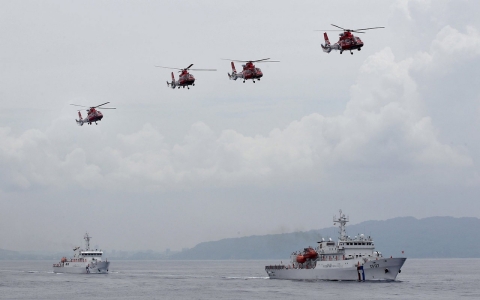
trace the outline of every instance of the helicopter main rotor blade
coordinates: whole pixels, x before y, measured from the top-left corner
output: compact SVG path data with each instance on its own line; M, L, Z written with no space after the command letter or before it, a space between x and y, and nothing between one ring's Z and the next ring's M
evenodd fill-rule
M92 108L96 108L104 105L109 103L111 102L108 102L101 104L94 107Z
M75 104L71 104L70 105L74 106L85 107L89 107L87 106L79 105Z
M190 64L187 68L183 69L186 70L190 69L191 66L193 66L193 64Z
M265 59L253 60L250 62L258 62L268 60L271 58L263 58Z
M384 27L372 27L374 28L370 28L356 29L351 31L356 31L354 32L358 31L365 30L375 29L386 28Z
M169 69L182 70L184 69L178 68L167 67L161 66L154 66L157 67Z
M115 108L109 108L103 107L102 110L107 109L117 109Z
M269 59L271 58L264 58L266 59L255 60L250 62L281 62L279 61L274 61Z
M347 31L347 29L345 29L339 26L332 24L331 25L333 26L341 29L345 31Z
M222 58L222 60L227 60L237 62L243 62L247 63L252 62L250 63L259 62L280 62L278 61L266 61L270 59L271 58L267 58L258 60L248 60L250 61L241 60L225 59Z
M189 70L198 71L217 71L217 69L191 69Z
M241 60L227 59L223 59L222 57L222 60L225 60L237 62L250 62L248 61Z
M313 30L316 31L346 31L344 30Z

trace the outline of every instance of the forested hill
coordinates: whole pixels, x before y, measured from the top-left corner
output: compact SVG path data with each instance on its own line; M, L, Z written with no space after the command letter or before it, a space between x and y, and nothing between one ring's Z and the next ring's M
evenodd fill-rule
M404 249L406 257L413 258L480 258L480 219L469 217L460 218L448 217L433 217L422 219L418 219L411 217L401 217L382 221L367 221L354 225L347 225L347 235L354 236L362 233L373 238L377 249L385 256L399 256ZM324 229L300 232L223 239L218 241L204 242L171 256L172 259L199 259L203 260L220 259L287 259L293 251L300 250L308 246L315 246L321 237L337 240L338 228L334 227L324 228Z

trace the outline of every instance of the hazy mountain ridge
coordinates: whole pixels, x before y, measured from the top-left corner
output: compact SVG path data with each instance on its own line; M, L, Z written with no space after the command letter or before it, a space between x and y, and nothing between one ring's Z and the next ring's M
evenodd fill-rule
M387 256L399 256L404 249L406 257L413 258L480 258L480 219L472 217L455 218L451 217L434 217L419 219L412 217L400 217L382 221L367 221L353 225L347 225L347 235L354 236L362 233L373 238L377 249ZM323 238L331 238L336 241L338 234L338 228L333 226L324 229L290 233L222 239L217 241L203 242L190 249L186 249L180 252L158 252L150 250L140 251L104 251L105 255L108 259L117 260L143 260L176 259L210 260L221 259L288 259L291 253L309 246L316 246L316 242ZM70 257L71 251L51 253L4 250L0 248L0 260L23 260L36 259L57 261L63 256Z
M367 236L371 236L374 240L377 250L382 252L386 256L399 256L404 249L406 257L415 258L467 258L480 257L480 219L471 217L456 218L452 217L433 217L422 219L417 219L413 217L400 217L382 221L367 221L353 225L347 225L347 235L353 236L363 233ZM316 246L316 242L322 237L326 238L331 237L336 241L338 234L338 230L335 226L324 229L280 234L223 239L218 241L200 243L194 247L171 256L172 259L287 259L292 252L308 246Z

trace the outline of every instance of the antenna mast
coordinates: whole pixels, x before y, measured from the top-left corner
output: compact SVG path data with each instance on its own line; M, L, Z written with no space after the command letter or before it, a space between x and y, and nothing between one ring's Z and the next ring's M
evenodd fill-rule
M90 250L89 246L90 244L89 245L90 240L92 237L87 234L89 233L86 233L84 237L84 238L86 242L86 250Z
M342 214L342 210L340 209L339 211L340 215L338 219L334 216L333 220L336 224L338 221L339 225L339 240L344 241L347 239L346 231L345 226L346 228L346 223L349 222L349 217L346 217L345 214Z

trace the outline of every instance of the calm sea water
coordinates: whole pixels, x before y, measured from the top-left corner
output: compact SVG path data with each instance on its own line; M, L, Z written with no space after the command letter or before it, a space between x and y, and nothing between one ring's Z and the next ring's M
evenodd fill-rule
M90 275L54 274L51 269L52 261L0 261L0 299L250 299L337 299L454 299L459 298L480 299L480 259L407 259L397 282L334 282L320 281L316 282L275 280L268 279L264 270L264 265L278 263L278 261L112 261L110 269L111 273L106 275Z

